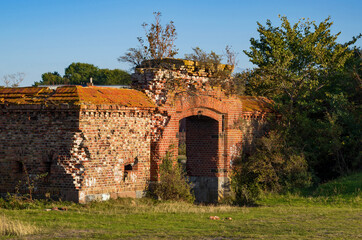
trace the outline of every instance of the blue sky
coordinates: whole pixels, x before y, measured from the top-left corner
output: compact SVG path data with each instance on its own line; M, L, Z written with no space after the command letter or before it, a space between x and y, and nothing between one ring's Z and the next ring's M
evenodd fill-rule
M350 0L338 1L334 0L276 1L251 0L247 1L237 0L190 0L175 1L153 0L10 0L0 0L0 86L4 75L19 72L25 72L26 76L22 86L28 86L41 79L41 73L57 71L62 75L67 66L73 62L81 62L90 63L102 68L112 69L117 68L127 70L131 67L125 63L118 63L117 58L125 52L128 48L137 46L137 36L144 36L144 32L141 26L143 22L149 23L153 21L153 12L158 11L162 12L161 20L163 24L173 20L178 34L176 45L179 50L178 57L182 58L185 53L190 53L193 47L198 46L207 51L222 52L226 45L231 45L238 53L239 68L243 69L253 67L241 50L249 49L249 39L257 36L257 21L264 24L267 19L271 20L274 25L280 25L278 14L285 15L293 23L304 17L319 22L330 16L334 24L332 28L333 33L341 32L338 42L346 42L362 31L362 0ZM357 46L361 46L362 40L358 40Z

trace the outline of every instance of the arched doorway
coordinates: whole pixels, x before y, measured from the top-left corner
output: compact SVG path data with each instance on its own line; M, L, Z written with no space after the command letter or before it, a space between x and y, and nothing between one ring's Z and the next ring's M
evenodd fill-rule
M217 177L219 161L219 122L212 118L200 115L190 116L180 120L180 136L184 134L184 138L182 138L186 145L186 169L187 175L192 183L196 199L199 202L217 202L218 198L218 179Z

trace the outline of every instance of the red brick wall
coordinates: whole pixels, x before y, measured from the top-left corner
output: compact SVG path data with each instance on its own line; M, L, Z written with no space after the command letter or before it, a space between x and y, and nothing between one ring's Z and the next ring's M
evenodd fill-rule
M151 180L158 180L157 170L159 165L168 150L170 152L170 146L177 146L171 151L177 156L178 139L176 139L179 129L179 122L181 119L193 116L205 116L213 119L218 122L217 130L214 147L216 149L217 154L212 153L215 162L211 174L211 169L206 160L199 164L198 169L203 172L205 176L227 177L230 169L230 161L239 154L242 143L242 131L234 125L242 115L242 103L236 96L227 96L221 89L208 86L210 76L204 76L202 71L193 73L183 71L181 66L181 69L165 70L158 68L146 68L138 69L133 76L133 83L135 87L143 91L158 104L160 117L164 119L154 126L158 133L157 138L153 138L152 144L151 163ZM189 149L187 155L199 154ZM209 158L206 150L204 159ZM199 143L200 147L206 142Z
M58 106L30 105L0 105L0 193L15 193L19 187L20 192L27 193L26 179L27 175L32 179L47 173L47 176L35 181L34 186L36 195L44 197L44 193L49 193L53 196L68 200L83 202L98 199L100 195L108 197L129 196L134 197L142 195L150 179L150 165L151 117L154 109L123 108L108 106L82 106L82 110L75 106L63 109ZM125 165L133 165L131 170L125 169ZM21 169L22 161L25 167Z
M28 193L27 187L25 169L28 173L28 176L33 179L46 173L48 175L34 182L35 194L43 194L46 192L59 196L63 199L77 201L78 197L78 191L82 183L84 170L82 164L78 164L78 156L72 156L72 150L74 147L74 139L79 133L79 111L75 108L70 108L66 106L50 107L46 108L40 105L0 105L0 193L13 193L19 190L19 192ZM23 161L24 168L21 167Z
M158 107L124 107L110 104L90 105L83 103L79 105L63 104L56 105L46 104L30 105L4 104L0 105L0 193L14 192L20 180L24 182L25 175L18 163L23 162L32 178L49 171L49 175L37 183L36 191L40 193L49 192L64 199L84 202L96 199L104 199L121 196L141 196L149 181L157 181L159 164L168 151L177 156L179 121L186 118L187 131L186 135L188 160L187 165L188 174L206 188L214 188L205 199L210 199L218 196L218 192L227 181L232 161L240 152L243 145L250 144L256 136L264 130L264 115L253 112L244 114L241 100L235 96L228 96L220 88L209 85L210 79L227 82L229 78L221 79L213 79L213 69L202 69L200 65L191 61L175 60L170 69L162 67L137 69L133 77L133 85L144 92L156 103ZM230 69L223 64L222 69ZM173 69L173 65L179 66Z
M150 179L150 152L151 130L151 111L148 109L137 109L125 108L127 109L107 110L85 109L81 111L80 118L80 129L82 134L79 140L86 153L86 155L83 161L86 172L80 196L81 201L87 200L87 196L109 193L112 198L121 196L136 197L137 191L141 192L145 190ZM126 168L127 165L132 167L132 170Z

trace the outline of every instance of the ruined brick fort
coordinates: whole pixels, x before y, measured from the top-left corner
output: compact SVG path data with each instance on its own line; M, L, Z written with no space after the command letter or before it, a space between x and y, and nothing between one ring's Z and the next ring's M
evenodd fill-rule
M261 134L265 125L265 116L270 112L268 99L253 97L242 97L228 94L213 82L226 83L230 80L231 66L225 65L210 65L192 61L172 59L146 61L136 69L132 77L132 89L88 86L65 86L52 89L45 87L0 88L0 193L28 192L24 184L28 177L33 179L42 176L34 185L34 194L43 194L47 193L62 199L84 203L90 201L121 197L142 197L150 184L159 181L158 168L167 151L177 157L180 127L181 121L186 135L186 170L198 202L217 202L228 190L231 165L242 149L245 151L256 136Z

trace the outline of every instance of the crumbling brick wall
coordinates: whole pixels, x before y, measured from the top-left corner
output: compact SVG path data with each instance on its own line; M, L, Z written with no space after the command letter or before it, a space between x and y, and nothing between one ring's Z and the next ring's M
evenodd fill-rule
M86 109L82 109L80 116L80 125L81 135L79 140L86 153L86 157L83 162L87 172L80 196L80 201L90 201L98 198L135 197L140 197L147 186L150 176L150 150L151 128L151 111L148 109L139 109L125 108L117 109L111 106L107 106L107 109L97 109L89 105Z
M195 194L204 196L196 196L197 200L211 202L216 200L224 193L227 180L230 173L230 163L233 156L233 146L241 143L242 134L240 129L233 128L233 124L242 114L242 102L235 96L228 95L220 88L220 82L228 82L232 67L225 65L212 65L202 64L192 61L169 59L158 60L145 62L138 68L133 76L133 87L143 91L157 104L162 116L167 120L166 124L159 124L155 126L162 128L160 136L153 142L151 160L154 171L156 175L158 166L170 145L177 146L177 139L180 121L185 118L190 129L186 129L186 146L188 158L187 167L189 176L195 187ZM210 127L214 130L210 131L203 128L201 119L209 119ZM172 153L177 156L177 148ZM157 175L150 179L157 180ZM219 84L213 86L217 81Z
M0 193L16 192L19 180L24 183L26 175L33 177L47 174L36 182L35 192L42 194L49 192L64 199L83 202L113 198L121 196L140 197L150 181L157 181L159 165L167 152L177 157L180 120L186 119L186 138L189 161L187 167L190 179L194 183L197 200L210 202L217 201L227 191L232 161L240 154L241 150L263 131L264 117L268 110L268 99L252 97L240 97L227 94L221 86L230 83L231 66L209 64L177 59L148 60L137 68L133 77L133 87L138 90L92 87L71 86L57 88L55 91L47 88L0 88ZM26 186L19 190L26 191Z
M85 202L95 200L102 200L122 196L141 197L150 179L150 141L152 133L152 123L154 107L144 94L131 90L120 90L100 88L64 87L53 91L46 88L33 88L1 89L0 97L0 193L16 193L19 188L20 193L27 193L29 186L25 183L29 176L32 180L42 175L42 179L35 180L33 185L35 194L44 198L45 194L67 200L79 202Z
M44 108L44 106L38 105L0 105L0 192L3 193L19 191L21 193L29 193L27 181L28 176L32 181L43 174L42 178L34 181L32 185L36 194L48 192L59 196L63 199L77 201L78 196L77 191L81 186L83 179L84 168L79 162L79 157L71 154L74 149L74 139L78 133L79 127L79 112L77 108L71 108L64 106Z

